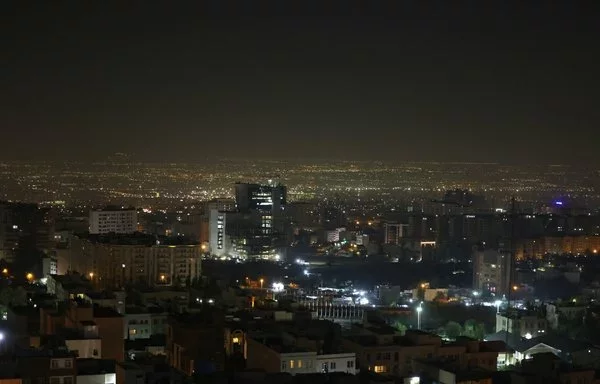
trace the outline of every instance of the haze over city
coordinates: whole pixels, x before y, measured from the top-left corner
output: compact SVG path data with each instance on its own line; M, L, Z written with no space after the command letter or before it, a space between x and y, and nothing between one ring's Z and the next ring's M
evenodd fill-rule
M255 159L296 159L497 162L515 164L599 164L594 141L599 114L594 104L599 86L595 65L598 55L597 1L538 3L511 1L495 3L403 2L353 3L338 7L317 2L274 2L255 7L226 1L167 4L80 3L75 6L50 2L33 7L21 2L8 2L3 9L5 19L0 28L4 50L1 100L3 133L0 158L7 160L101 160L115 151L130 153L145 161L204 161L207 156Z

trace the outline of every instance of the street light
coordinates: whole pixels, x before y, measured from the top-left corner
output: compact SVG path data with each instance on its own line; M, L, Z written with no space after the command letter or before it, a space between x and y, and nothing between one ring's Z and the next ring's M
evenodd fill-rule
M264 279L262 278L258 281L260 281L260 288L263 289L263 287Z
M420 303L419 306L416 308L418 320L418 328L420 331L421 327L421 314L423 310L423 309Z
M94 272L90 272L89 275L90 279L93 279L94 275Z
M34 279L34 275L30 272L26 274L26 278L28 281L32 281Z

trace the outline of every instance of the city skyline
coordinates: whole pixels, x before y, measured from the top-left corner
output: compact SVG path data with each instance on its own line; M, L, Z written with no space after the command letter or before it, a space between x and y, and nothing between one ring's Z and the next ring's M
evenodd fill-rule
M223 5L113 7L109 5L66 7L56 4L33 7L14 3L5 9L10 21L2 25L2 40L7 50L3 80L4 137L0 145L3 160L99 160L114 152L133 153L144 161L201 161L207 157L280 158L330 158L340 160L366 160L598 165L593 139L599 115L592 102L599 81L594 69L598 29L592 16L597 5L591 2L536 5L511 2L495 5L452 6L419 2L331 9L311 4L298 8L291 5L269 8L238 7L234 1L229 8Z

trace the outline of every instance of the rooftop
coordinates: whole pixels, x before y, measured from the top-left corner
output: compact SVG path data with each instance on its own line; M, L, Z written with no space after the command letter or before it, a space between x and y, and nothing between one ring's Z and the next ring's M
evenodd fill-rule
M124 317L120 314L115 310L111 308L106 307L94 306L93 311L93 316L96 318L111 318Z
M120 245L153 246L198 246L199 243L189 238L183 237L176 237L158 236L136 232L132 234L85 234L80 236L86 239L93 243L109 244L114 245Z
M77 372L78 376L87 375L96 375L116 372L116 365L115 360L105 359L93 359L77 359Z

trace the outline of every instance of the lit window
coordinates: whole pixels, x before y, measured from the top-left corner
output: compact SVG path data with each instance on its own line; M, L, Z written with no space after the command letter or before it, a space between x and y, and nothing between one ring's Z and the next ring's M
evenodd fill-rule
M385 371L385 366L381 365L378 365L374 366L374 371L377 373L384 373Z
M290 360L290 369L293 369L294 368L295 362L294 360Z
M298 360L298 368L302 368L302 360Z
M232 342L235 344L239 344L239 342L240 342L238 337L233 337Z

